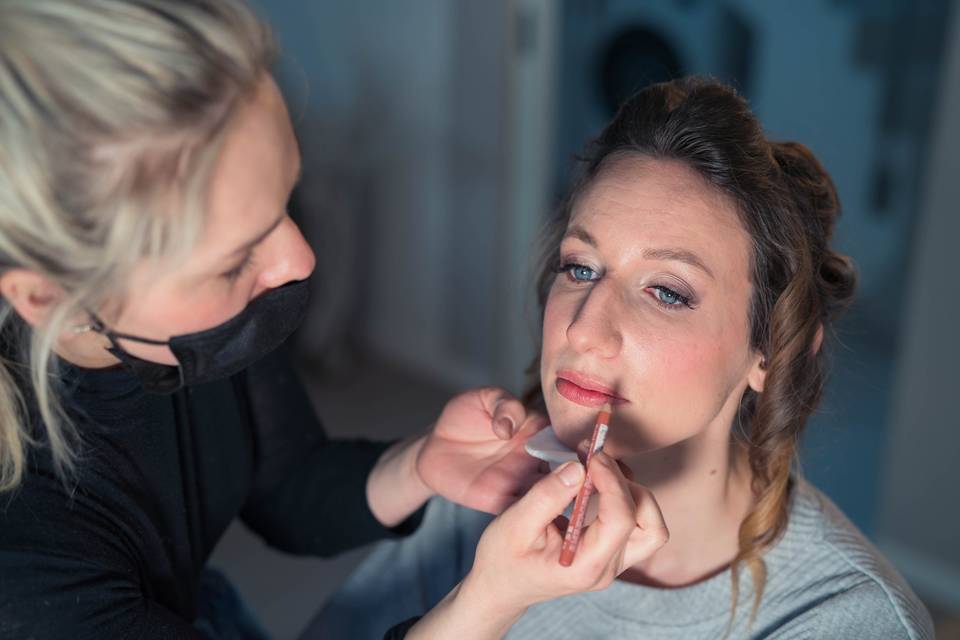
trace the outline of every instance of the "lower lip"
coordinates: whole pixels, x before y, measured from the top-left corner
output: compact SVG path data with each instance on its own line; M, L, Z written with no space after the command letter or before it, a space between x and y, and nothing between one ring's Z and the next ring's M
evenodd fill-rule
M620 398L603 393L583 388L563 378L557 378L555 385L558 392L565 398L577 404L588 407L599 407L607 403L618 404L624 401Z

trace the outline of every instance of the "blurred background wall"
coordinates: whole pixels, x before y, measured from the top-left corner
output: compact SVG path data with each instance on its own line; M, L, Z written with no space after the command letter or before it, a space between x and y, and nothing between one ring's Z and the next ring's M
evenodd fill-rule
M568 186L575 152L610 118L622 98L649 83L689 73L709 74L736 85L750 101L772 138L800 140L817 154L836 181L844 208L835 245L855 258L862 275L858 301L836 331L830 383L823 406L808 428L802 455L803 470L884 550L927 601L940 610L960 610L960 421L957 413L960 306L957 299L958 187L960 124L960 14L948 0L812 0L805 2L730 0L352 0L303 3L290 0L253 0L276 31L284 53L276 69L301 139L306 175L290 206L318 253L313 309L298 339L301 362L327 416L351 380L384 407L403 407L406 416L430 416L445 395L468 385L495 383L520 391L535 342L537 321L529 278L529 255L537 229ZM330 424L333 432L389 436L424 427L399 415L370 415L368 424ZM297 618L316 601L304 598ZM262 586L250 577L247 595Z
M286 52L278 71L297 120L308 177L298 195L298 207L319 225L314 236L331 278L319 278L332 296L318 295L318 315L327 331L303 338L321 360L336 360L344 333L360 347L458 385L479 384L495 378L519 382L531 338L528 329L516 341L515 310L527 248L547 206L547 181L553 71L543 41L517 46L516 37L549 37L552 30L537 31L537 24L510 26L517 19L512 2L367 1L318 3L260 2L261 9L276 27Z
M960 240L960 186L956 145L960 138L960 11L955 11L950 21L952 36L945 51L943 79L934 110L925 170L918 202L912 257L907 270L907 289L889 417L879 488L877 538L883 550L917 588L936 604L960 612L960 417L956 406L960 384L957 367L960 362L960 308L956 243Z

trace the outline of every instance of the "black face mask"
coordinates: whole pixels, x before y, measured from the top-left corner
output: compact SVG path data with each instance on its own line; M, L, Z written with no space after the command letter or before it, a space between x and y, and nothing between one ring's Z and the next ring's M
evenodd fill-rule
M135 373L145 390L156 393L173 393L183 387L225 378L239 372L280 346L293 332L302 321L309 298L308 282L301 280L268 291L251 301L243 311L224 323L203 331L171 337L168 341L160 341L114 332L95 316L91 329L107 337L111 343L110 352ZM141 359L126 352L119 343L118 338L154 345L169 346L180 366L173 366Z

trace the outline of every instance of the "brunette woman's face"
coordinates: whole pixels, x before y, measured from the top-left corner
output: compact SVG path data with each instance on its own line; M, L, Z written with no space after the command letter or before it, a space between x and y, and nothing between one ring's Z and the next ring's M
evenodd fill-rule
M134 283L120 315L111 324L116 331L161 340L177 335L203 330L218 325L242 311L251 300L266 291L309 276L315 265L315 256L285 208L300 171L300 155L284 102L273 80L265 73L254 96L233 115L212 176L207 217L201 239L189 259L159 275L144 270L134 275ZM121 340L123 348L144 359L171 364L177 363L169 348Z
M748 384L760 391L763 378L760 355L750 348L748 313L752 292L750 276L750 238L739 222L734 203L682 163L625 156L606 167L577 201L560 247L560 271L553 284L545 307L541 367L542 388L552 424L559 437L571 448L589 436L599 407L606 402L613 404L613 418L605 450L620 459L666 447L703 434L712 434L725 441L742 394Z

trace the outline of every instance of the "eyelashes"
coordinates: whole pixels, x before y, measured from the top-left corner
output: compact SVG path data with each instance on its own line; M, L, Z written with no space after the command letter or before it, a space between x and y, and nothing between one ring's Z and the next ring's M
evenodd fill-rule
M586 282L599 279L600 275L597 271L586 265L571 262L559 263L553 267L554 273L560 274L562 273L567 275L567 277L576 282Z
M674 307L680 304L688 308L692 309L691 300L690 296L685 296L663 285L654 285L650 287L657 291L657 300L665 306Z
M221 274L224 279L231 283L235 282L246 270L252 263L252 253L248 253L243 260L239 264L227 271Z
M598 281L603 276L599 271L587 265L577 262L560 260L550 269L557 275L564 275L568 284L575 286L583 286L587 283ZM692 309L696 308L693 302L693 297L680 292L673 288L664 284L652 284L645 288L653 291L651 295L659 306L669 311L677 311L681 308Z

